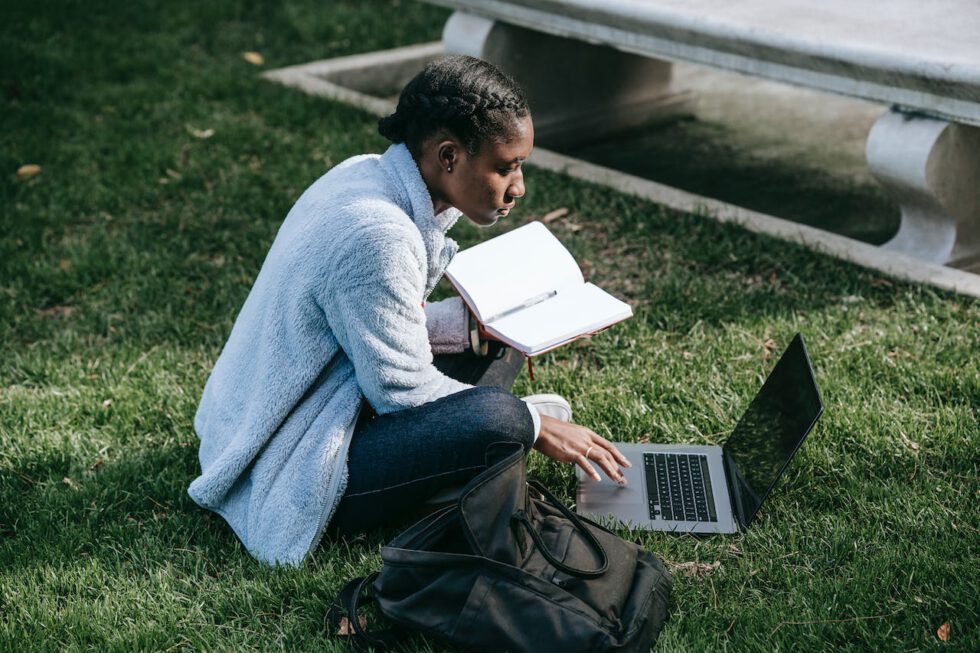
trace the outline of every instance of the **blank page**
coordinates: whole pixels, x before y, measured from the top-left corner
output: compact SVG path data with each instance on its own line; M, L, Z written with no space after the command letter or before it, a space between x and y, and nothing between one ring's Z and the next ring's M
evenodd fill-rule
M541 222L532 222L519 228L457 253L446 270L446 275L475 311L483 323L532 299L566 286L584 283L584 278L574 259L555 236Z
M633 311L630 306L589 282L560 292L555 296L531 307L503 317L487 326L488 330L514 345L526 354L535 354L571 339L603 328L631 316Z

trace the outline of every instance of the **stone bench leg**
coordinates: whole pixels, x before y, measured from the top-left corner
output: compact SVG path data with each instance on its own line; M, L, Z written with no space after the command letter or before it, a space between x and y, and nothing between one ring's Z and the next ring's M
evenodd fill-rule
M536 141L551 147L576 145L633 127L680 118L691 114L690 93L677 93L671 87L672 64L573 39L559 37L457 11L450 18L444 27L443 41L446 52L474 56L493 63L517 81L525 91L534 117Z
M871 171L901 205L901 223L897 234L884 247L916 256L934 263L975 270L980 269L980 128L900 112L893 109L883 115L873 126L867 143L866 154Z

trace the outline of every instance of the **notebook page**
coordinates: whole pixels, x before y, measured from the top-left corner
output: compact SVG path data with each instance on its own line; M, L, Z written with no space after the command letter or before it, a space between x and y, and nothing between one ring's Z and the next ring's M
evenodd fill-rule
M508 315L492 323L487 329L525 353L534 354L581 335L601 329L632 315L631 307L593 284L587 283L560 292L555 296L531 307Z
M519 228L457 253L446 270L446 275L475 311L483 323L507 311L561 287L583 283L583 276L573 257L553 234L541 222L532 222Z

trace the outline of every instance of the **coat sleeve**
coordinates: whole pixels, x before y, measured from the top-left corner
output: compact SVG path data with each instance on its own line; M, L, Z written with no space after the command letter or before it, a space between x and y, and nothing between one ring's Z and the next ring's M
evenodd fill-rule
M339 344L353 364L361 391L377 413L382 414L417 406L471 387L445 376L434 367L425 314L422 304L425 286L425 256L422 242L409 231L415 226L410 224L405 227L393 227L380 233L373 230L357 231L339 248L328 283L322 288L318 301Z
M469 312L461 297L452 297L438 302L427 302L424 306L429 343L434 354L442 354L459 353L465 350L469 345Z

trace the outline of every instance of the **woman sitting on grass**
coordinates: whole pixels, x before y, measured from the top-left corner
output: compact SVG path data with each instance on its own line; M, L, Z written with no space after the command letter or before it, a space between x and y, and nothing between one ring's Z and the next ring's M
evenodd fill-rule
M491 226L525 194L521 165L533 148L533 125L520 87L486 62L456 55L429 65L403 89L395 113L379 121L379 132L394 143L383 155L358 155L336 166L306 190L286 217L208 381L195 419L202 473L189 487L190 496L201 506L221 513L253 556L268 562L299 564L317 544L328 525L340 533L351 533L402 520L439 492L466 482L484 469L484 450L493 442L512 441L559 461L576 463L598 480L593 462L614 480L624 482L619 466L628 464L614 446L587 428L569 423L571 412L564 399L550 394L518 399L508 392L521 367L522 357L497 341L485 344L460 298L425 303L458 247L444 235L462 213L479 226Z

